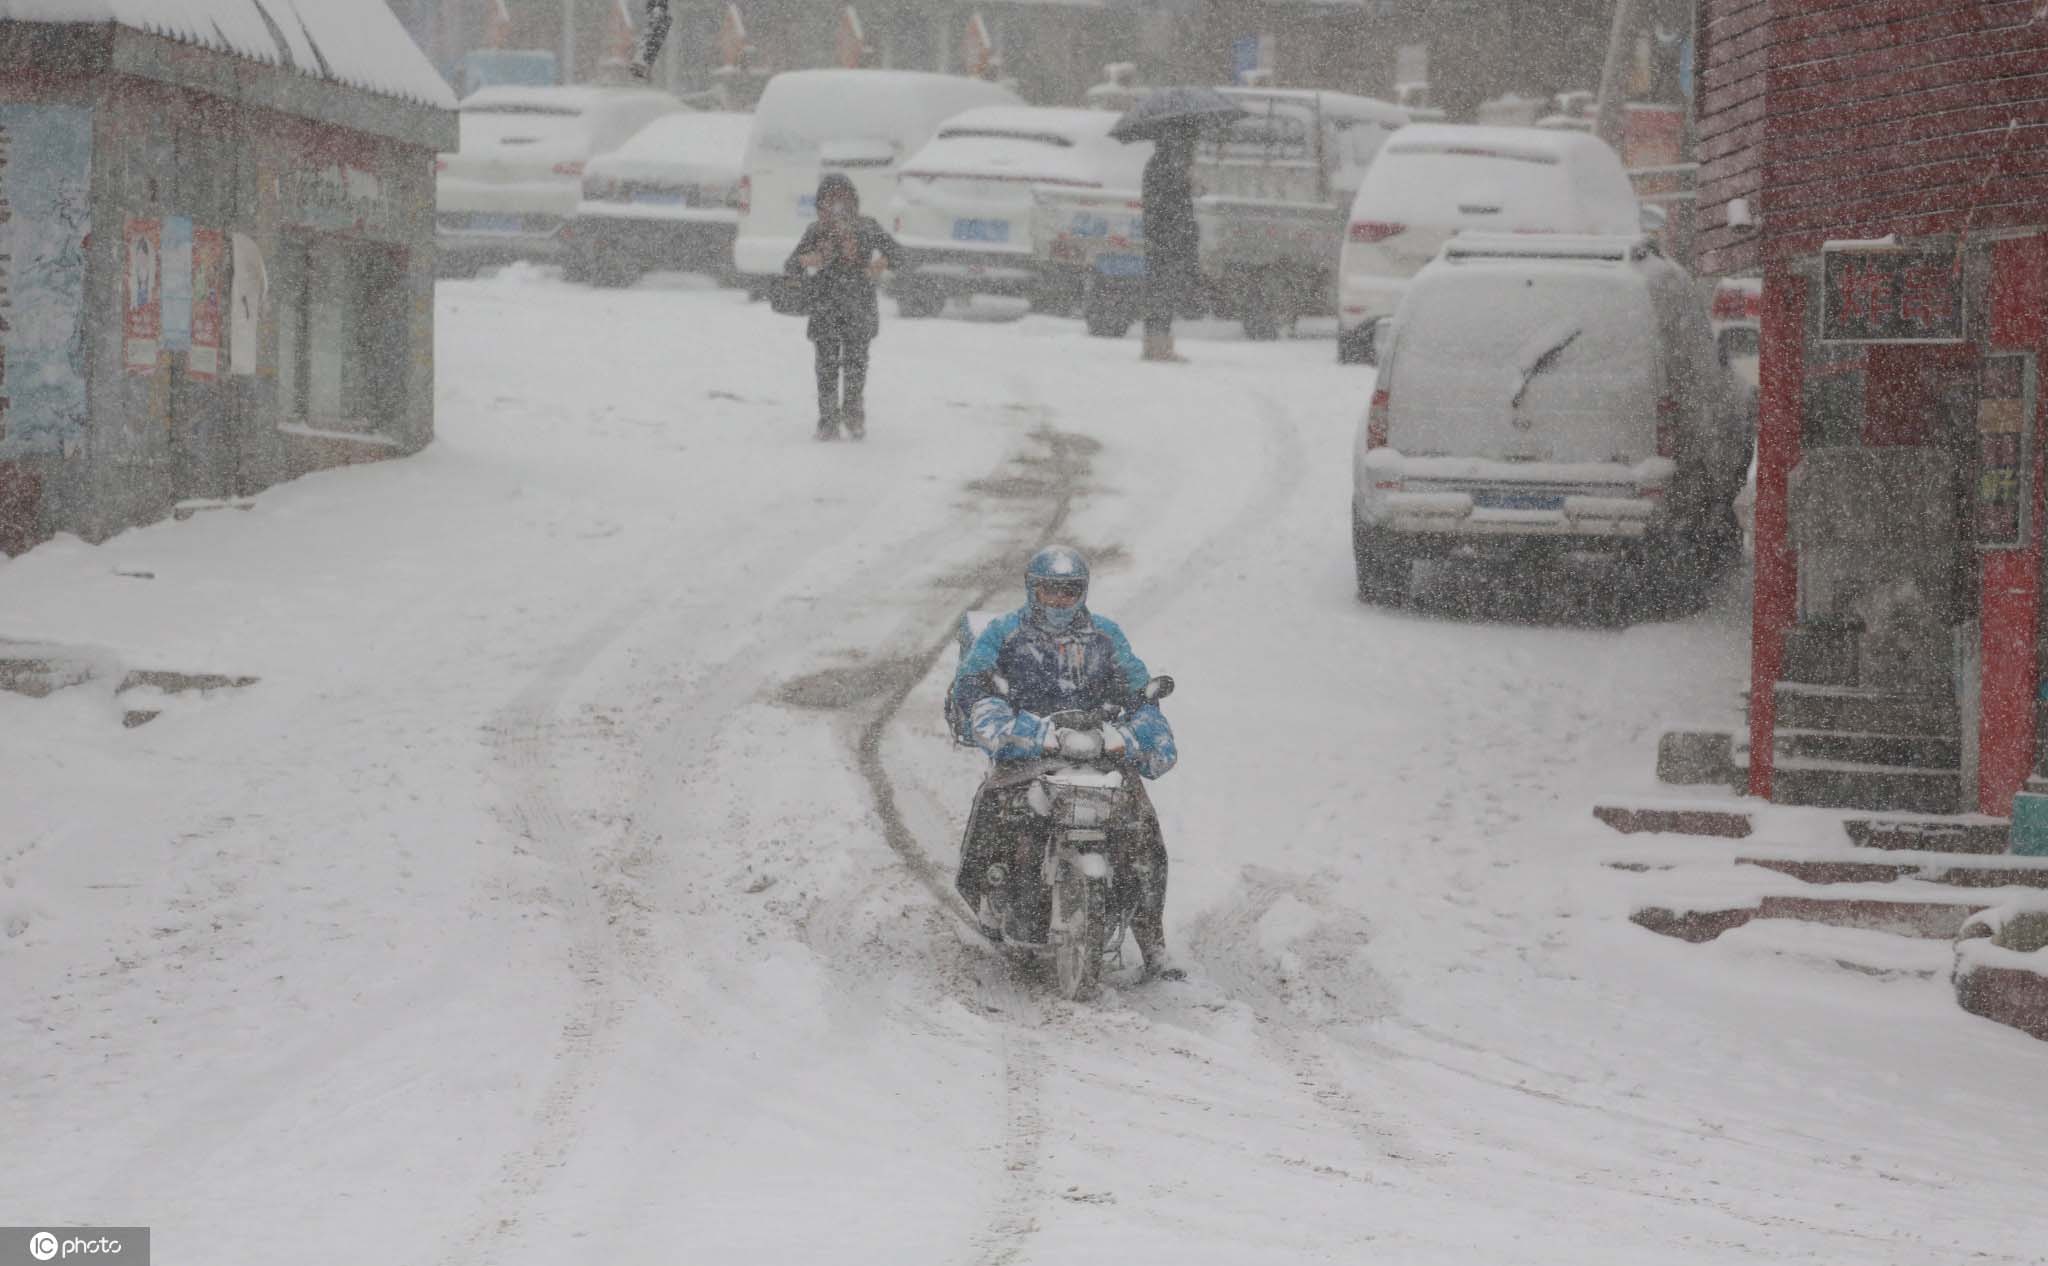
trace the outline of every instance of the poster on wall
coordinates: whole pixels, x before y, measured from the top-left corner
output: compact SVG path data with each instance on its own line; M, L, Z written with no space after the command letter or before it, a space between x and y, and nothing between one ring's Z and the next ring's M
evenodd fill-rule
M127 219L124 228L123 308L124 364L129 373L153 373L157 366L162 328L162 223L154 219Z
M1974 499L1974 535L1979 549L2018 549L2026 544L2030 503L2031 423L2034 394L2032 356L2026 353L1988 354L1981 361L1977 386L1978 455Z
M193 223L188 217L167 217L161 223L161 347L166 352L189 351L191 343Z
M210 380L219 377L226 282L226 242L221 230L200 228L194 230L192 239L190 352L187 371L191 379Z
M267 274L260 249L253 239L241 232L232 235L232 263L228 317L231 374L249 377L257 372L261 316L268 289Z
M0 103L0 460L73 451L83 442L88 427L84 318L85 242L90 232L91 112L89 108Z

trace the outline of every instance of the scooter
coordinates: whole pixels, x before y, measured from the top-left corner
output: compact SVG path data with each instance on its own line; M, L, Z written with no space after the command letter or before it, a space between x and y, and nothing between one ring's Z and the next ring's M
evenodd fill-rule
M1106 961L1121 961L1122 946L1142 892L1127 843L1146 822L1135 770L1103 749L1101 726L1122 719L1123 708L1107 704L1099 711L1064 711L1047 718L1058 731L1058 753L1002 772L1004 786L1020 787L1029 828L1014 831L1015 847L986 870L983 922L1002 929L1002 944L1015 962L1049 961L1059 996L1082 1001L1097 993ZM1150 680L1142 692L1147 702L1158 702L1173 693L1173 678L1162 676Z

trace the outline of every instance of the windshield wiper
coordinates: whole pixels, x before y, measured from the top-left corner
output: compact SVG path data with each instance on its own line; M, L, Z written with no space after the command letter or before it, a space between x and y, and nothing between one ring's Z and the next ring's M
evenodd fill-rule
M1583 330L1574 328L1560 340L1536 357L1526 369L1519 385L1510 402L1510 408L1518 408L1531 383L1536 376L1553 366L1563 351L1579 338Z

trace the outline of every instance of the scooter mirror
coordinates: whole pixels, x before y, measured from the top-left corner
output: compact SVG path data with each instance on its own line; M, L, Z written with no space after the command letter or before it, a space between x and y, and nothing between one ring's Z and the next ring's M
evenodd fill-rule
M1145 687L1143 693L1147 701L1155 703L1171 695L1175 688L1174 679L1169 676L1161 675L1150 680Z

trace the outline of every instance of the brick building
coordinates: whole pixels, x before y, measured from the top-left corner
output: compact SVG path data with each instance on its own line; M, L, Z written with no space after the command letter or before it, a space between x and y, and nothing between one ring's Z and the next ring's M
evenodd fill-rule
M1783 802L2005 815L2035 769L2041 672L2043 487L2036 364L2048 347L2048 5L2023 0L1702 0L1698 20L1699 269L1764 278L1749 783L1752 793Z
M433 435L433 155L456 140L451 93L380 0L330 0L281 8L234 0L158 5L136 0L0 0L0 545L12 552L56 530L96 539L166 514L181 501L237 496L322 465L416 451Z

